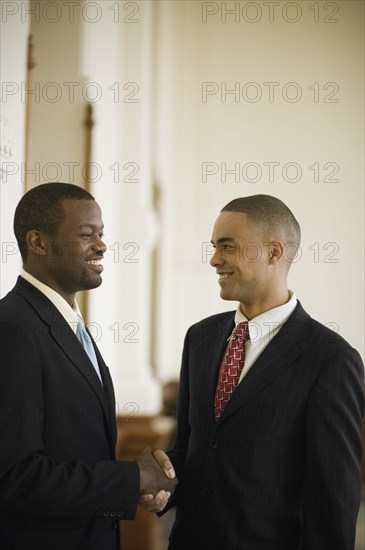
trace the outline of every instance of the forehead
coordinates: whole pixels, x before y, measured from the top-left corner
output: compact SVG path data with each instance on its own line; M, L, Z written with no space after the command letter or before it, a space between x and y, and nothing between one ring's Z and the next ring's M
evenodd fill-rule
M217 241L223 238L229 238L240 239L243 235L243 233L247 233L249 230L249 227L247 219L247 214L238 212L221 212L216 221L213 228L212 241ZM252 231L251 227L250 231Z
M102 223L101 216L101 210L98 204L93 200L81 200L65 199L61 203L64 214L64 218L61 224L63 227L67 226L94 225L99 225Z

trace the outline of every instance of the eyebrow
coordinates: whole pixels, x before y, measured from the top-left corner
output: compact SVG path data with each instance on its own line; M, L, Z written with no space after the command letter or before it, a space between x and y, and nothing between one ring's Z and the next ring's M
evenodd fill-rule
M220 237L222 238L218 239L217 244L223 244L227 242L235 242L235 239L231 237ZM213 243L215 242L211 241L212 244L215 244Z
M104 229L104 225L99 226L92 224L80 224L79 227L81 229L86 227L90 228L94 229L92 228L97 228Z

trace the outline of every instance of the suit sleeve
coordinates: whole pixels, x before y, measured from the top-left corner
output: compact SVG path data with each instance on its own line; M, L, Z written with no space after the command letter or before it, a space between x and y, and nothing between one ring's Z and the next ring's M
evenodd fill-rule
M29 334L24 333L20 335L19 326L11 322L0 322L0 509L4 512L15 514L30 514L37 516L59 517L66 516L106 517L105 510L109 511L109 517L124 517L124 519L134 519L139 495L139 474L138 465L134 462L120 462L106 460L93 463L81 462L66 462L51 460L46 454L42 434L44 423L44 398L42 390L42 378L41 361L36 339Z
M189 329L185 338L182 357L182 362L180 374L179 392L177 406L177 428L175 441L172 449L167 453L174 467L179 483L174 494L165 509L158 515L162 515L172 507L176 506L179 498L180 487L183 485L183 480L184 464L189 442L190 431L189 416L190 401L189 382L189 338L191 329Z
M363 388L364 370L360 355L347 345L340 347L323 368L309 399L305 425L305 442L306 462L304 498L304 527L303 550L332 550L336 548L343 550L354 549L357 516L360 498L360 467L362 454L361 433L362 419L364 412L364 392Z

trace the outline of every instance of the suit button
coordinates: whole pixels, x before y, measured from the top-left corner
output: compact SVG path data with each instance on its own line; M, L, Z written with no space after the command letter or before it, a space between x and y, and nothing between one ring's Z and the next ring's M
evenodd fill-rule
M217 440L213 439L210 442L210 447L213 449L217 448L219 444L219 442Z
M117 512L115 511L111 511L110 513L110 517L113 518L117 517Z
M203 498L208 497L211 492L209 488L208 487L204 487L201 491L200 494Z
M117 517L120 519L124 517L124 511L118 511L117 513Z
M103 512L102 510L98 510L96 513L96 516L99 517L103 517Z
M110 517L110 511L106 510L104 511L103 512L103 517Z

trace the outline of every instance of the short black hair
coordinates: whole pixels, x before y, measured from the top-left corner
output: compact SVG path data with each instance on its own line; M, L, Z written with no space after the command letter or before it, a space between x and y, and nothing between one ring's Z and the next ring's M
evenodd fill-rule
M247 213L248 223L259 227L264 231L278 239L282 239L288 248L287 257L292 261L300 245L301 235L300 225L289 208L279 199L269 195L259 194L246 197L238 198L231 201L220 211ZM290 254L289 249L288 245L290 245Z
M16 208L14 218L14 231L23 261L24 263L27 258L27 245L26 236L28 231L35 229L45 232L50 236L55 236L64 217L64 212L61 204L63 200L95 200L91 194L82 188L76 185L68 183L55 182L42 184L33 188L26 193L19 202Z

